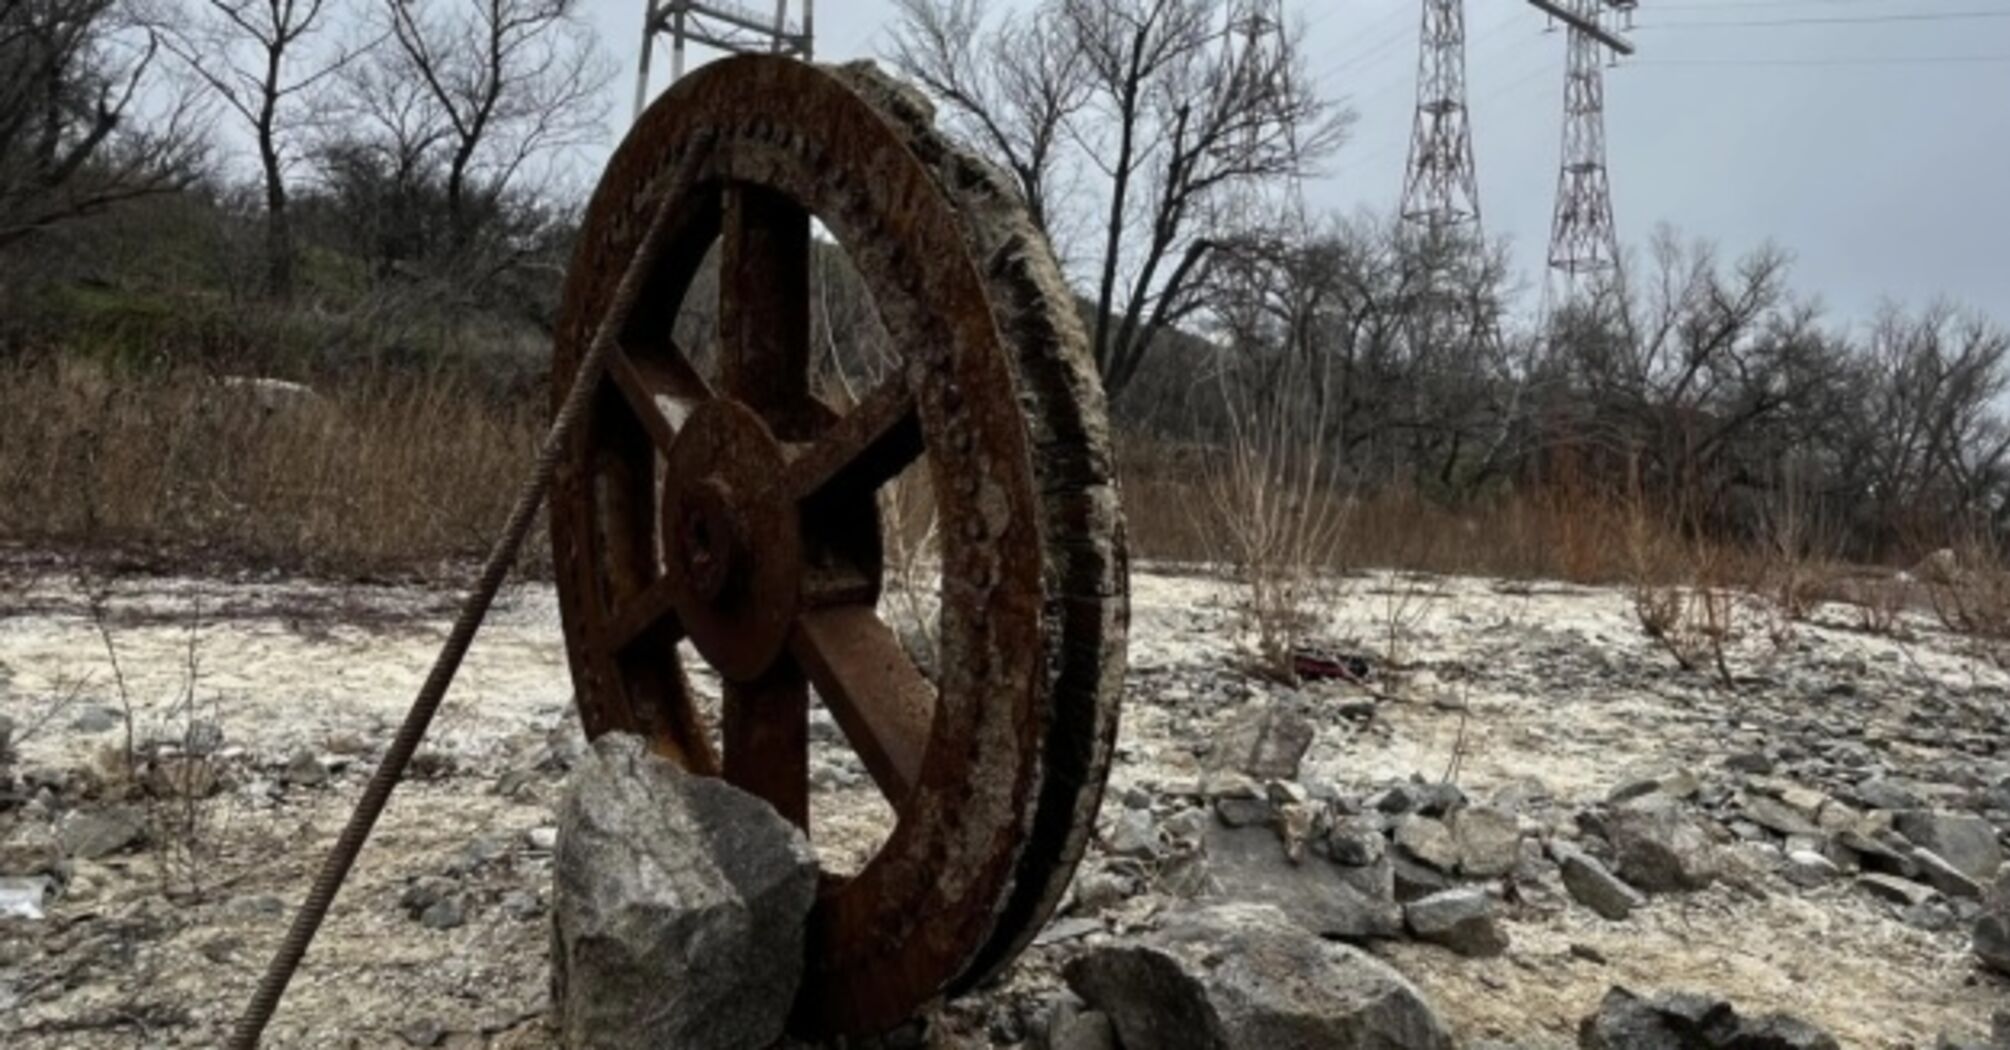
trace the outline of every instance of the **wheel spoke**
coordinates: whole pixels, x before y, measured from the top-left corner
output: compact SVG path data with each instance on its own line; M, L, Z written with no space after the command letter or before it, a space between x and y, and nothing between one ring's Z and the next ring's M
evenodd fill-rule
M808 689L802 673L790 660L781 660L762 677L750 682L724 681L722 700L722 734L724 741L724 779L766 800L784 817L799 828L808 829Z
M653 628L661 625L667 628L672 642L681 639L683 632L674 615L674 592L668 579L659 579L638 594L619 604L611 615L602 623L597 643L600 649L611 654L620 652Z
M670 343L668 356L640 352L633 344L624 344L609 354L607 365L608 377L658 449L666 451L692 407L711 396L709 386L691 366L681 351Z
M935 687L919 672L890 628L867 605L846 605L806 611L799 618L790 649L889 802L898 810L919 778L934 715Z
M923 437L914 400L903 378L896 374L879 385L790 462L787 489L799 499L808 499L829 488L853 492L871 492L892 479L919 457L923 450Z
M733 183L725 190L721 240L720 297L721 373L725 390L760 413L784 440L797 440L809 395L809 213L785 196L757 186Z

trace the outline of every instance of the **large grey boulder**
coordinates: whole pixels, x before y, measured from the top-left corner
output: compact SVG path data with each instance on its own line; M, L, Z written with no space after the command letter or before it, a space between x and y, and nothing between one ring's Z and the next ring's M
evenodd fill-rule
M683 1050L762 1050L780 1039L800 982L804 956L804 924L817 887L817 863L805 838L763 801L716 779L690 776L646 750L639 737L605 734L574 772L559 810L553 909L553 992L563 1045L572 1050L640 1050L674 1046Z
M1298 928L1274 907L1232 902L1174 915L1164 928L1137 940L1095 948L1071 961L1064 972L1070 987L1093 1008L1111 1017L1123 1050L1328 1050L1344 1046L1369 1050L1453 1050L1451 1035L1417 989L1386 964L1357 949L1321 939Z
M1730 1003L1718 997L1676 993L1643 998L1620 986L1609 989L1597 1012L1584 1019L1579 1029L1580 1050L1840 1050L1840 1045L1831 1035L1800 1019L1778 1013L1742 1018Z
M1265 827L1231 828L1217 824L1205 835L1210 896L1229 900L1276 906L1298 926L1314 934L1352 940L1394 937L1402 932L1402 912L1396 901L1392 868L1387 854L1363 865L1338 865L1311 853L1294 862L1276 833Z

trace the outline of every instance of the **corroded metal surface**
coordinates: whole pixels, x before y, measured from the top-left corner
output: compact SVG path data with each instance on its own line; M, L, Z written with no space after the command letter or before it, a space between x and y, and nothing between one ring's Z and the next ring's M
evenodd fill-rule
M812 916L810 962L793 1027L808 1035L878 1032L1007 963L1051 914L1092 828L1115 732L1126 610L1122 534L1101 399L1073 304L1048 251L996 174L937 138L920 103L865 68L831 70L766 56L723 60L681 81L643 116L611 162L593 201L568 281L555 361L555 386L572 374L646 225L666 212L675 230L626 329L591 420L562 462L552 505L554 555L578 703L587 732L636 731L692 770L725 775L805 825L809 686L832 712L899 817L883 846L857 874L827 885ZM941 661L931 684L875 612L882 566L873 491L926 453L942 541ZM807 299L810 215L844 244L900 354L899 366L842 412L810 394ZM713 243L720 247L719 367L711 378L671 338L671 320ZM676 652L685 638L726 680L717 737L698 714ZM666 178L696 141L709 142L691 191L669 197Z

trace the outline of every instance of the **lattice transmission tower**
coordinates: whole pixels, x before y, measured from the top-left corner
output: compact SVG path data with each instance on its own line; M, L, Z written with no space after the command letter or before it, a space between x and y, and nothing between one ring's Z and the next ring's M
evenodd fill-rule
M1481 215L1466 89L1464 0L1423 0L1418 66L1416 112L1400 210L1404 220L1433 234L1468 224L1477 232Z
M1621 279L1621 257L1612 203L1605 137L1603 72L1607 58L1633 54L1634 46L1606 25L1611 16L1623 16L1629 29L1636 0L1528 0L1533 5L1569 25L1561 161L1548 258L1551 277L1562 286L1552 293L1567 300L1595 284Z
M671 38L673 82L685 72L687 44L694 43L731 53L777 53L807 59L813 58L814 0L801 0L800 21L792 20L789 0L776 0L771 18L745 5L727 0L645 0L645 21L636 82L634 112L638 116L648 99L651 58L655 36L666 35Z

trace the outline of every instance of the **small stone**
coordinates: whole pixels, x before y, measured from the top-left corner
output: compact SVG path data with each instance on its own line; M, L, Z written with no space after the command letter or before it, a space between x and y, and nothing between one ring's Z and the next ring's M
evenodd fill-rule
M1127 809L1119 813L1106 839L1105 848L1114 855L1145 858L1155 855L1160 849L1155 821L1149 811Z
M1993 826L1986 820L1970 815L1920 810L1911 810L1897 814L1895 824L1897 831L1916 847L1932 851L1962 873L1977 882L1993 879L2004 862L2004 854Z
M1073 1013L1066 1021L1050 1028L1047 1038L1047 1050L1119 1050L1114 1027L1108 1015L1092 1010Z
M1336 823L1328 833L1328 854L1333 861L1345 865L1358 867L1372 864L1380 860L1387 852L1387 840L1377 824L1365 818L1353 817Z
M1459 954L1470 957L1491 957L1505 953L1509 940L1496 919L1492 898L1483 888L1468 886L1448 890L1408 903L1404 909L1406 924L1419 939L1447 946Z
M1101 870L1084 873L1074 881L1074 911L1083 914L1094 914L1121 903L1135 894L1136 884L1132 878L1112 871Z
M1224 741L1221 752L1231 768L1237 769L1256 779L1297 780L1303 756L1313 742L1314 726L1283 703L1259 702L1239 711L1219 737Z
M1563 882L1572 899L1608 920L1619 921L1627 919L1632 912L1646 903L1645 896L1609 871L1601 862L1577 849L1557 844L1551 848L1561 867Z
M1150 793L1136 786L1132 786L1125 789L1122 796L1123 805L1129 809L1145 810L1151 808L1153 800Z
M1784 802L1763 796L1749 796L1742 803L1740 809L1744 816L1753 823L1782 835L1817 837L1821 835L1819 827L1795 809Z
M503 912L512 919L521 922L536 919L545 913L545 905L536 892L519 889L505 893L500 902Z
M1182 848L1199 846L1210 823L1206 810L1195 806L1189 806L1172 814L1162 822L1161 829L1169 841Z
M1792 850L1787 853L1782 875L1788 882L1805 889L1817 888L1832 881L1841 875L1840 869L1822 853L1807 850Z
M1568 948L1570 954L1573 958L1599 965L1609 965L1609 959L1599 950L1593 946L1579 942L1572 942Z
M428 929L441 930L455 929L463 925L466 920L465 906L458 896L449 896L435 902L424 910L419 917L420 924Z
M1918 868L1920 876L1927 883L1949 897L1973 900L1981 900L1984 894L1984 888L1982 884L1929 849L1921 848L1914 851L1911 859Z
M57 834L66 855L91 861L141 845L147 837L145 814L137 808L130 806L113 806L91 811L73 809L57 825Z
M1215 811L1218 819L1227 826L1234 828L1268 825L1275 816L1273 806L1267 798L1224 797L1214 799Z
M1774 762L1762 751L1749 751L1731 755L1724 762L1725 767L1731 771L1757 775L1764 775L1772 773L1774 769Z
M1459 860L1459 847L1450 830L1441 822L1430 817L1411 815L1396 821L1394 842L1411 857L1441 872L1450 873L1456 870Z
M1617 863L1617 873L1632 885L1648 892L1677 892L1703 889L1714 881L1718 872L1714 845L1692 819L1671 804L1652 806L1627 806L1615 810L1606 823Z
M1449 826L1457 845L1458 871L1467 877L1490 878L1504 875L1513 870L1519 857L1520 830L1514 815L1486 806L1468 806L1451 815Z
M326 783L328 779L327 770L316 756L311 752L303 749L294 753L280 773L279 779L284 784L299 787L316 787Z
M1917 809L1921 804L1919 797L1907 787L1888 778L1878 777L1860 782L1846 793L1868 809L1892 811L1903 811Z
M125 725L124 713L119 709L103 706L90 706L82 709L72 719L69 726L71 731L82 734L97 734L111 731Z
M1899 877L1876 873L1858 875L1857 884L1877 897L1902 905L1918 905L1932 899L1937 892L1931 887Z
M557 828L549 826L542 826L529 829L525 832L525 843L532 850L542 853L548 853L555 850L557 842Z
M48 825L39 821L17 820L0 843L0 875L29 876L54 872L63 858L63 845L55 831Z
M1445 873L1413 859L1407 854L1398 850L1388 850L1381 862L1390 868L1395 899L1402 903L1410 902L1453 887L1454 879Z

